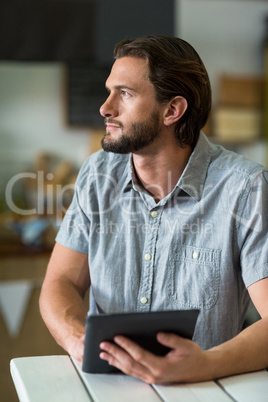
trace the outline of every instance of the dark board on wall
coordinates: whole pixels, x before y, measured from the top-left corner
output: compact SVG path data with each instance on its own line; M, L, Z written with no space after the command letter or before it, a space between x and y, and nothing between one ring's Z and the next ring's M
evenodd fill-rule
M94 4L95 12L95 59L98 64L109 64L112 60L112 54L114 45L123 39L152 34L159 34L174 35L174 0L95 0Z
M89 63L76 63L68 67L68 124L75 126L80 126L85 127L89 126L94 127L104 127L103 120L99 113L99 108L105 100L107 96L107 92L105 87L105 83L110 71L110 67L101 65L97 66Z
M76 125L98 127L103 127L103 119L99 114L99 108L107 95L105 88L105 82L110 70L113 60L113 51L114 45L123 39L155 34L174 35L175 30L174 13L174 0L97 0L94 2L95 18L94 51L94 63L79 63L73 64L69 67L68 92L68 117L70 125Z
M0 60L10 61L65 62L87 60L94 60L95 27L94 6L94 2L82 0L0 0Z

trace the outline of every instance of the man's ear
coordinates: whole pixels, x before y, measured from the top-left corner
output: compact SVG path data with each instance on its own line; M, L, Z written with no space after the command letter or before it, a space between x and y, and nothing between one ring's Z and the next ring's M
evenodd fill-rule
M186 99L180 96L176 96L170 101L169 101L165 110L164 119L164 125L169 126L170 126L177 122L183 115L187 109L188 105L188 103Z

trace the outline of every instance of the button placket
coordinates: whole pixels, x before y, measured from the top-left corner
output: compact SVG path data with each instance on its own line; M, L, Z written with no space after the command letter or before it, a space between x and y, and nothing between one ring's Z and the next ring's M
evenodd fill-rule
M144 252L143 256L141 276L140 285L138 296L138 300L137 311L150 311L151 301L152 288L153 284L154 258L158 230L160 219L160 213L155 210L151 210L147 216L147 227L144 246Z

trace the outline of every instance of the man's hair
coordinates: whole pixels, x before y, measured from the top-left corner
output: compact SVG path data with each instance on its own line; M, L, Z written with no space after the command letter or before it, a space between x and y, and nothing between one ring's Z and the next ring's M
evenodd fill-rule
M123 40L116 45L114 51L114 59L128 56L146 59L148 64L149 72L149 80L154 85L156 100L160 103L166 103L176 96L182 96L188 101L188 108L184 114L176 124L175 129L175 134L178 142L181 147L185 145L195 146L198 139L200 130L204 127L208 118L211 107L211 90L209 78L205 67L201 59L195 50L190 44L183 40L178 38L167 36L148 36L130 40Z

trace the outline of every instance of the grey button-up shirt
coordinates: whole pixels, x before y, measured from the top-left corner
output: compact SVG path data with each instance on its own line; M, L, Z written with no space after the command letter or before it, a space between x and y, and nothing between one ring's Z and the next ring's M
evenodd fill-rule
M166 310L199 308L200 312L193 339L205 349L226 341L236 335L241 329L249 299L246 287L268 275L268 171L261 166L208 141L201 131L199 140L178 183L163 200L156 203L152 197L138 186L131 164L131 155L121 155L99 151L86 160L78 176L74 198L66 214L56 240L65 246L88 255L91 283L91 312L105 313Z

